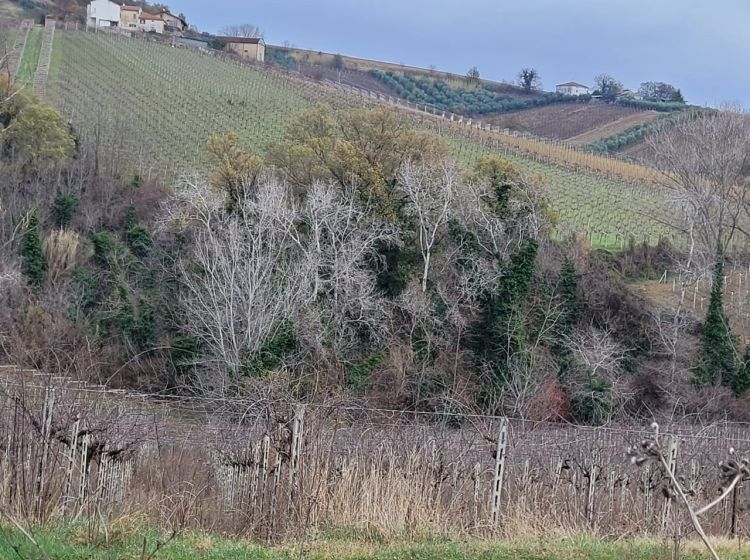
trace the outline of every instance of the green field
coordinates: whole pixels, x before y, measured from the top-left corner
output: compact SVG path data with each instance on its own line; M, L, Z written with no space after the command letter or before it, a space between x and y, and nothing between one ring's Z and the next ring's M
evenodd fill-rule
M43 30L39 27L35 27L30 30L18 69L16 76L16 81L20 84L30 87L33 81L34 74L36 70L41 49L42 37Z
M269 142L280 139L285 127L295 115L319 102L326 102L336 107L351 107L363 104L360 98L271 71L249 67L209 55L152 42L101 33L66 32L57 30L48 86L50 99L69 116L79 131L96 133L99 143L124 154L133 162L162 171L184 173L203 169L206 140L211 133L234 131L251 150L262 153ZM659 219L670 214L670 207L655 186L643 187L518 155L502 153L529 172L543 176L549 184L555 210L559 213L560 235L573 231L586 235L595 246L622 247L632 235L638 241L656 243L661 236L670 237L672 232ZM494 151L480 140L453 129L442 132L453 147L458 159L468 164L479 155Z
M132 559L177 560L292 560L301 558L323 560L613 560L667 560L673 557L669 540L600 540L585 536L503 541L475 540L454 541L442 538L420 539L416 542L387 542L376 539L328 538L321 536L299 543L265 546L241 539L220 535L197 534L186 531L180 532L169 541L170 533L114 522L106 531L96 530L84 523L33 531L33 537L47 556L55 560L109 560ZM16 529L0 526L0 558L44 559L42 552ZM720 549L724 560L750 560L748 544L725 542ZM708 558L698 543L683 543L679 557L685 560L700 560ZM157 550L159 542L166 544Z

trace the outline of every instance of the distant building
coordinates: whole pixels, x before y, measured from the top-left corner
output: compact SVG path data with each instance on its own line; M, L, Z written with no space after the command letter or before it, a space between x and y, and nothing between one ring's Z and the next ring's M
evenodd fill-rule
M120 27L132 29L138 28L139 24L139 18L142 12L141 8L138 6L125 5L120 6Z
M174 40L175 44L206 50L209 48L209 42L206 40L199 39L188 37L175 37Z
M168 11L164 10L159 15L159 16L165 24L167 30L175 32L182 32L187 31L188 25L185 19L179 16L174 15Z
M163 34L165 30L165 24L161 17L156 15L150 14L146 12L142 12L139 16L139 29L145 32L154 32L159 34Z
M566 83L556 85L556 93L566 95L578 96L583 95L589 95L589 87L575 82L568 82Z
M236 54L245 59L262 62L265 60L265 41L261 38L225 37L218 37L219 40L225 43L225 50Z
M121 10L119 5L107 0L93 0L87 7L87 27L118 27L120 22Z

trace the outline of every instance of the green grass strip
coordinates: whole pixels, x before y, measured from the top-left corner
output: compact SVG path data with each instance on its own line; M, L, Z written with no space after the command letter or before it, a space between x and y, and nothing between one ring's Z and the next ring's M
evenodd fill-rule
M333 559L352 560L612 560L666 560L673 556L669 541L636 539L614 541L583 536L493 542L485 540L452 541L447 539L429 539L418 542L392 544L370 539L321 538L298 544L285 544L271 547L255 544L248 540L216 534L181 533L161 547L157 544L166 542L170 534L151 528L144 528L134 524L113 522L104 533L99 527L85 523L65 525L31 531L38 544L50 558L64 560L104 560L148 558L163 560L289 560L300 558L323 560ZM18 531L6 525L0 527L0 558L17 558L34 559L42 557L40 550ZM726 542L722 548L722 559L727 560L750 560L750 547ZM679 550L679 558L690 560L709 558L695 542Z
M38 27L34 27L30 31L16 77L16 82L25 87L31 87L33 81L33 77L37 67L41 50L42 36L42 29Z

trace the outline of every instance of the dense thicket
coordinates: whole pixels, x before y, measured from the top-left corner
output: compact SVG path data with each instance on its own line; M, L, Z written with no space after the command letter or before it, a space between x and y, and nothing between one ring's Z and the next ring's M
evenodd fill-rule
M214 168L207 177L187 177L166 190L156 180L126 171L118 161L62 125L50 136L51 147L73 145L71 150L42 149L43 157L10 148L3 150L0 195L2 312L0 316L0 347L5 361L87 379L147 389L216 394L247 394L315 399L341 394L390 407L438 410L481 410L539 419L567 419L600 424L637 409L655 385L675 392L675 399L651 399L672 410L696 397L688 383L656 378L645 384L640 370L660 364L648 311L612 270L620 257L594 252L574 241L552 242L547 185L500 158L486 155L464 169L451 159L446 144L384 108L336 112L320 106L291 122L283 140L259 155L248 152L232 134L211 137L205 151ZM731 379L737 395L747 385L744 362ZM18 126L18 116L5 106L6 127ZM630 248L630 260L650 250Z

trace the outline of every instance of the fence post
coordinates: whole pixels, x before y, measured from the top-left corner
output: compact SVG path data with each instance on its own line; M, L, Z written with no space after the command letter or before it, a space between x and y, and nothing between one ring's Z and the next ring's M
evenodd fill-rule
M473 495L473 522L475 527L479 524L479 492L481 473L481 463L477 462L474 466L473 475L474 488Z
M304 421L305 405L298 405L295 410L292 429L292 436L290 452L289 491L288 511L291 511L293 501L297 494L299 482L299 465L302 442L302 437L304 425Z
M676 470L678 447L678 442L676 437L671 437L668 449L668 454L667 458L669 470L674 476ZM661 516L661 527L662 533L666 531L671 508L671 501L669 497L665 497L663 502Z
M491 521L494 527L498 523L500 508L500 502L506 459L508 438L507 419L503 417L500 421L499 431L496 450L494 475L492 491L491 514Z

